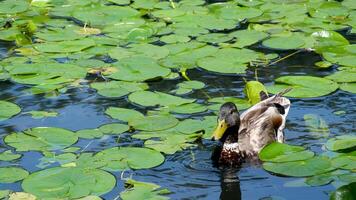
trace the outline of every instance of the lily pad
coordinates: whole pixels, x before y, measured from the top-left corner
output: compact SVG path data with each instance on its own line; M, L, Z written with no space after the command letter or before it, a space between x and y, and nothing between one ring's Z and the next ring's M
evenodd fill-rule
M200 89L204 88L205 84L203 82L197 81L184 81L184 82L177 84L177 89L172 92L176 93L178 95L186 94L189 93L195 89Z
M328 159L320 157L316 157L306 160L296 161L292 162L274 163L269 162L263 164L263 168L266 170L274 173L283 175L288 176L300 177L311 176L325 173L334 169L331 167L331 163Z
M261 101L260 96L260 92L264 92L264 93L268 94L266 89L264 85L261 82L257 81L248 81L245 86L244 91L244 92L248 99L250 104L252 105L256 104Z
M116 123L112 123L110 124L106 124L102 126L101 125L98 129L104 134L120 134L125 132L129 130L129 126L125 124Z
M344 135L340 136L336 136L335 138L332 138L327 141L326 146L329 150L334 151L343 151L354 150L352 149L356 147L356 136L354 135Z
M263 42L262 44L267 47L273 49L288 50L293 49L297 49L302 47L305 43L303 39L297 36L290 36L288 37L271 37L271 38L264 41Z
M152 115L154 116L149 116L132 119L129 121L129 125L135 128L135 129L149 131L154 131L165 130L173 127L177 125L179 121L174 117L170 115Z
M29 174L27 171L21 168L15 167L1 167L0 170L0 183L13 183L23 179L27 177Z
M86 49L95 45L95 44L94 40L90 39L82 39L80 40L69 41L53 42L49 42L38 44L34 44L34 48L39 51L41 52L52 53L68 53L77 52Z
M356 83L343 83L339 85L340 89L341 89L348 92L353 93L355 94L356 92Z
M75 143L79 139L74 132L65 129L52 127L35 127L37 128L27 129L22 132L12 133L4 138L5 143L13 147L18 151L44 151L57 150L65 148Z
M150 149L146 148L132 147L115 147L113 148L106 149L96 154L94 157L96 160L100 160L103 163L105 163L104 169L112 171L116 171L128 169L145 169L155 167L159 165L164 162L164 156L157 151Z
M210 106L209 107L210 110L218 111L219 110L221 105L224 103L228 102L232 102L236 105L239 110L243 110L248 108L252 106L249 102L248 100L239 98L226 96L227 97L215 97L208 100L208 102L213 103L217 103Z
M149 199L154 200L152 199L159 200L166 200L170 198L161 195L167 195L170 191L166 189L160 189L160 186L152 183L142 182L137 181L130 179L125 182L125 185L128 189L120 193L120 198L123 200L147 200Z
M306 160L311 158L314 157L314 153L310 151L306 150L302 147L289 145L276 142L270 144L263 148L259 155L259 157L262 161L275 162L286 162L297 161Z
M98 129L82 129L84 130L80 130L75 133L79 136L77 137L88 139L101 138L103 135L102 131L101 131Z
M356 169L356 154L354 153L350 153L346 154L342 154L332 159L332 165L337 168L349 170L355 171Z
M260 31L252 30L241 30L237 31L230 33L230 36L236 37L236 41L237 40L232 46L240 48L251 45L260 41L269 36L267 35L269 34Z
M90 195L101 195L106 193L112 190L116 183L115 177L109 173L102 170L96 169L90 169L90 170L77 167L66 167L68 168L60 167L56 167L47 169L33 173L24 180L22 184L22 188L27 192L35 195L40 198L61 198L65 199L67 198L71 199L78 198ZM56 188L55 190L52 188Z
M56 112L40 111L28 111L30 112L25 112L31 114L32 116L32 118L36 119L40 119L50 117L55 117L59 114Z
M110 107L104 112L107 114L111 117L115 119L121 120L122 121L127 122L136 118L140 118L144 116L143 114L133 109L122 108L116 107Z
M111 81L107 82L100 82L92 83L90 86L98 91L99 94L106 97L121 97L126 95L132 92L144 90L148 89L148 85L145 83L128 82L122 81Z
M356 182L352 183L350 183L350 184L339 187L336 191L331 194L330 199L331 200L349 200L354 199L354 198L356 195Z
M343 82L341 83L348 82L356 82L356 72L351 71L347 71L345 70L343 71L338 71L333 74L330 75L325 77L325 78L330 79L336 82Z
M21 111L21 108L17 105L13 103L6 101L0 101L0 111L1 109L0 117L0 121L8 119L17 114Z
M176 106L173 106L169 107L170 112L174 113L183 114L190 114L199 113L203 112L207 110L207 107L201 104L193 103L187 103L189 104L184 104Z
M3 14L14 14L26 11L29 7L30 6L28 2L24 0L5 0L0 3L0 13Z
M165 106L180 105L194 102L196 100L192 99L187 99L179 97L164 93L160 92L142 91L131 93L128 98L131 102L138 104L142 106L157 106L157 105L161 106Z
M21 154L15 154L10 151L12 150L6 150L8 151L1 152L0 155L0 160L5 161L10 161L15 160L21 157Z
M289 92L285 96L301 98L307 98L323 96L331 93L335 91L338 87L337 83L327 79L318 77L308 76L283 76L276 79L274 85L267 87L267 90L271 93L275 94L279 92L288 88L294 88Z

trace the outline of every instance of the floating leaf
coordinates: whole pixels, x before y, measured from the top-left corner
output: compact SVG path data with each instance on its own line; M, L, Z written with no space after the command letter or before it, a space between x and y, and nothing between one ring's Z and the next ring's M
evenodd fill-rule
M283 76L276 79L274 85L267 87L269 92L275 94L285 89L290 88L294 88L284 96L303 98L307 98L323 96L335 91L338 87L337 83L327 79L323 78L316 77L310 76Z
M98 129L82 129L84 130L80 130L75 133L79 136L77 137L88 139L101 138L103 135L102 131L101 131Z
M149 116L132 119L129 121L129 125L135 128L135 129L149 131L156 131L168 129L173 127L177 125L179 121L174 117L170 115L152 115L154 116Z
M356 170L356 154L354 153L350 153L346 154L342 154L332 159L332 164L335 168L339 168L349 170Z
M131 109L122 108L116 107L110 107L104 112L107 114L111 117L115 119L116 119L127 122L136 118L140 118L144 116L143 114L135 110Z
M343 71L338 71L333 74L330 75L325 77L325 78L330 79L336 82L356 82L356 72L350 71L346 71L347 70Z
M333 181L334 179L333 175L329 173L324 173L326 174L315 175L317 176L308 177L305 182L309 185L312 186L319 186L326 185Z
M95 159L100 161L105 164L104 170L105 169L112 171L116 171L123 170L131 168L132 169L143 169L155 167L159 165L164 162L164 156L157 151L150 149L146 148L130 147L115 147L113 148L106 149L98 153L94 157Z
M10 194L10 190L0 190L0 199L2 199L6 197Z
M330 199L331 200L353 200L356 195L355 190L356 192L356 182L352 183L350 183L350 184L339 187L336 191L331 194Z
M209 57L201 59L197 62L198 66L206 70L214 72L229 74L238 74L245 73L245 71L247 68L246 64L238 62L231 60L226 60L226 58L220 57Z
M262 161L275 162L286 162L297 161L306 160L311 158L314 157L314 153L310 151L306 150L302 147L289 145L281 143L275 142L270 144L263 148L259 155L259 157Z
M1 109L0 116L0 121L8 119L17 114L21 111L21 108L15 104L7 101L0 101L0 111Z
M100 82L92 83L90 86L98 91L99 94L106 97L121 97L126 95L132 92L148 89L148 85L145 83L126 82L122 81L111 81L109 82Z
M164 195L170 193L170 191L166 189L158 189L161 187L157 185L152 183L151 183L135 181L135 180L130 179L125 182L125 185L128 189L120 193L120 198L123 200L144 200L148 199L163 200L170 199L167 197L161 195Z
M297 49L302 47L305 43L303 39L298 36L290 36L288 37L271 37L271 38L264 41L263 42L262 44L267 47L273 49L288 50L293 49Z
M29 7L29 3L27 1L23 0L5 0L0 3L0 13L3 14L14 14L26 11Z
M351 149L352 150L355 146L356 148L356 136L352 135L343 135L341 136L337 136L334 138L329 139L326 144L326 146L329 150L334 151L347 151Z
M45 168L53 164L54 163L59 163L60 165L64 165L71 162L75 161L77 157L75 154L71 153L64 153L62 154L57 155L55 154L45 155L44 157L40 158L40 163L36 165L36 167L41 168Z
M129 101L144 106L156 106L158 105L163 106L180 105L194 102L196 100L192 99L186 99L179 97L160 92L140 91L133 93L129 95Z
M31 114L32 116L32 118L36 119L40 119L50 117L55 117L59 114L56 112L40 111L28 111L30 112L25 112Z
M0 183L13 183L23 179L29 175L29 173L25 170L21 168L15 167L1 167L0 170Z
M80 40L69 41L53 42L49 42L37 44L34 44L34 48L39 51L41 52L52 53L68 53L77 52L86 49L95 45L95 44L94 40L90 39L82 39Z
M232 46L242 48L253 44L264 39L264 38L268 37L268 34L266 33L254 30L241 30L237 31L230 33L230 36L236 37L236 41L237 40Z
M353 93L355 94L356 92L356 83L343 83L339 85L340 89L341 89L348 92Z
M112 123L110 124L106 124L102 126L99 127L99 130L104 134L120 134L125 132L129 130L129 126L125 124L116 123Z
M260 93L263 92L267 94L268 94L266 89L263 84L258 81L248 81L245 86L244 91L244 92L248 99L250 104L252 105L256 104L261 101L260 97Z
M45 151L62 149L71 145L75 143L78 139L75 133L65 129L52 127L35 127L37 128L27 129L22 132L17 133L13 133L5 137L4 142L13 147L18 151L32 151L30 150L39 151Z
M179 95L184 94L190 93L192 90L196 89L200 89L204 88L205 84L203 82L197 81L185 81L176 85L179 87L175 90L173 92Z
M330 161L328 159L320 157L315 157L310 159L306 160L290 162L276 163L265 163L263 164L263 168L268 171L278 174L289 176L300 177L311 176L325 173L332 170Z
M21 157L21 154L15 154L10 151L12 150L6 150L8 151L1 152L0 155L0 160L5 161L10 161L15 160Z
M61 167L56 167L47 169L33 173L24 180L22 184L24 191L35 195L40 198L61 198L65 199L67 198L71 199L78 198L90 195L101 195L106 193L110 191L114 188L116 181L114 176L109 173L102 170L96 169L90 169L90 170L77 167L72 168L72 167L65 168ZM56 188L55 190L52 188Z
M325 136L328 136L330 133L328 126L325 120L318 115L316 114L305 114L303 118L304 118L305 124L309 130L309 131L313 133L317 133L321 134Z
M236 105L239 110L243 110L248 108L252 106L249 102L248 100L244 99L237 98L233 97L215 97L208 100L208 102L214 103L219 103L209 106L209 109L216 111L218 111L219 110L221 105L224 103L228 102L232 102Z
M172 106L169 108L170 112L182 114L190 114L199 113L203 112L207 110L207 107L201 104L193 103L187 103L189 104L184 104L176 106Z

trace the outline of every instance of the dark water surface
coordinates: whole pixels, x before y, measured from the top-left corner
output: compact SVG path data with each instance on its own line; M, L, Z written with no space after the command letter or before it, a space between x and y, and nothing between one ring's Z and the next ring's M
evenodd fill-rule
M246 164L239 169L224 170L213 167L210 157L216 143L204 139L196 147L166 157L166 161L161 166L147 170L129 171L114 174L118 181L117 186L109 193L102 197L106 199L115 199L124 188L122 178L132 177L136 180L151 182L173 191L169 196L173 199L243 199L276 199L280 197L286 199L328 199L328 194L336 188L331 184L320 187L294 187L299 179L272 175L265 171L257 164ZM103 113L108 106L126 107L140 109L145 112L144 108L138 108L130 104L125 98L115 99L106 98L99 95L94 90L87 87L72 89L56 98L45 98L41 95L26 95L21 91L28 87L9 82L1 82L0 87L0 95L2 100L8 99L20 106L23 112L34 110L52 110L60 113L57 117L41 119L33 119L28 115L20 114L8 120L0 122L0 138L5 136L14 131L21 131L28 128L42 126L50 126L66 128L74 131L82 129L93 128L115 121ZM303 115L312 113L320 115L328 124L332 136L355 132L356 106L356 95L339 90L334 93L324 97L308 99L291 99L292 105L288 118L285 133L287 143L304 146L314 151L321 153L327 137L309 133L303 119ZM229 96L243 97L244 77L248 80L253 80L255 76L255 70L250 68L246 75L227 76L214 74L198 69L188 70L188 76L193 80L200 80L208 86L200 91L196 91L188 96L203 101L210 97ZM320 60L319 55L308 52L302 52L273 66L258 69L258 79L266 85L270 85L275 78L284 75L305 75L324 76L332 73L335 69L318 70L313 63ZM96 152L114 146L143 145L140 140L132 139L129 133L118 136L105 136L100 139L80 139L76 146L84 147L83 151ZM31 172L41 170L36 167L42 155L38 153L25 153L20 160L10 163L12 165L19 165ZM180 80L165 80L149 83L151 89L167 92L173 89ZM10 189L16 191L21 191L20 183L13 184L0 184L0 189ZM213 113L207 112L198 115L188 116L188 118L198 118ZM0 151L8 149L2 139L0 139ZM7 47L0 47L2 57L6 56ZM1 162L0 166L8 166L9 163ZM338 111L346 112L340 115L333 114Z

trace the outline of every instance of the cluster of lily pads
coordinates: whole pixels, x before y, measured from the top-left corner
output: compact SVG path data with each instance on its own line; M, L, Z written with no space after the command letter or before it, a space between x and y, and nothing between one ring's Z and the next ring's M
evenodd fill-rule
M265 1L261 0L253 1L238 0L210 4L202 0L161 1L157 0L5 0L0 2L0 40L14 44L4 59L0 60L0 81L9 81L28 86L24 93L54 97L66 93L69 88L89 87L104 97L114 99L124 97L133 105L150 109L148 113L142 113L132 109L113 107L106 108L105 113L120 122L105 125L92 129L74 131L53 127L36 127L9 134L4 139L5 143L14 148L16 152L39 151L45 155L37 166L45 169L31 174L20 167L0 167L0 183L10 183L22 180L22 188L29 194L13 193L9 195L34 195L41 198L86 198L93 199L112 190L117 179L110 173L127 169L144 169L157 166L164 162L164 154L169 155L193 146L196 139L208 137L214 127L217 118L213 115L198 119L184 119L181 115L201 113L218 110L221 104L227 101L235 102L240 110L245 109L259 101L259 90L275 93L287 88L294 88L287 96L299 98L317 97L327 95L339 89L356 94L356 47L336 31L348 29L352 34L356 25L356 7L352 0L336 1L285 1L279 0ZM279 60L279 53L294 51L315 51L323 60L314 64L322 71L337 67L337 71L325 77L301 76L281 76L274 80L274 84L265 87L257 81L247 82L245 89L246 99L231 97L214 97L202 102L185 96L196 90L204 89L205 83L189 79L186 75L187 70L195 68L224 75L244 74L250 68L269 67ZM354 175L336 174L337 169L345 169L347 159L354 159L354 154L341 154L334 158L314 157L314 153L298 147L280 146L277 153L272 152L268 158L261 156L266 162L264 168L275 173L293 176L311 176L309 183L322 176L325 184L337 178L350 180ZM106 149L95 153L78 153L79 148L71 146L81 139L96 139L108 135L118 135L129 133L132 138L143 140L144 147L118 147ZM127 180L128 190L121 193L121 199L165 199L168 191L154 184ZM168 93L150 90L150 82L165 79L179 79L186 78ZM0 120L5 120L20 113L22 108L6 100L0 100ZM22 156L10 150L0 153L0 160L7 161L17 160ZM46 111L31 111L22 114L31 114L34 118L55 117L58 113ZM297 174L286 174L285 169L295 165ZM8 196L10 191L0 190L0 198ZM278 53L261 53L260 48L273 50ZM322 170L308 167L316 165L327 166ZM274 151L272 146L263 151ZM54 163L60 166L47 168ZM350 165L347 170L356 170Z

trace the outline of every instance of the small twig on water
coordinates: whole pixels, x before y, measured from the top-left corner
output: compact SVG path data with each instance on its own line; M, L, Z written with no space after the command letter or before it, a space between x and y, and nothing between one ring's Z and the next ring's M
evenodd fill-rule
M301 49L297 51L288 55L277 60L267 65L268 66L273 65L290 57L294 55L303 51L305 49Z

